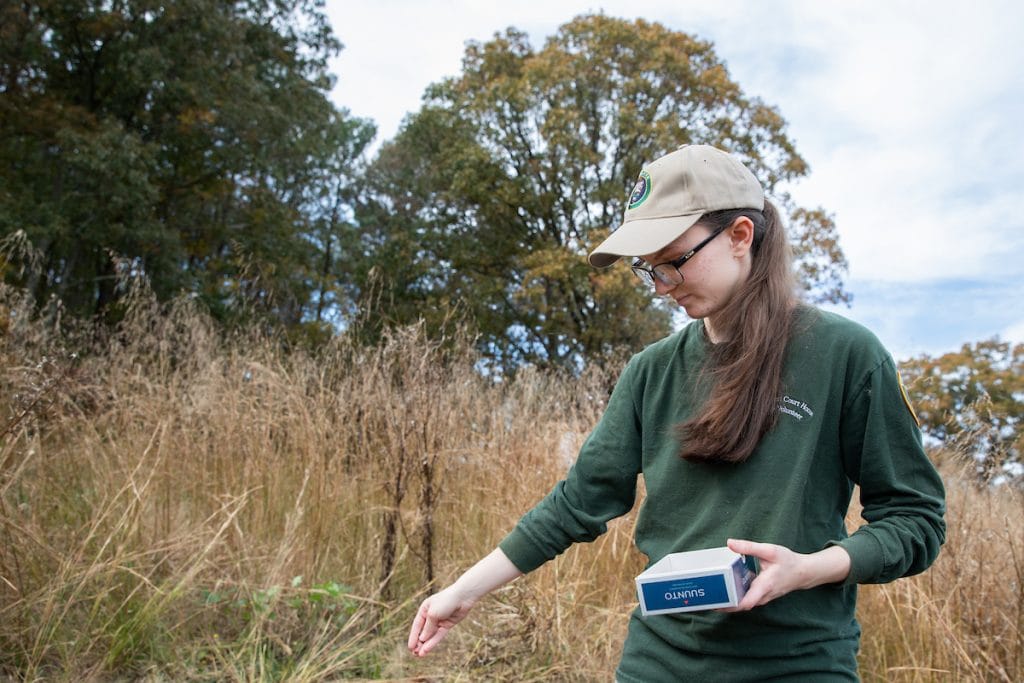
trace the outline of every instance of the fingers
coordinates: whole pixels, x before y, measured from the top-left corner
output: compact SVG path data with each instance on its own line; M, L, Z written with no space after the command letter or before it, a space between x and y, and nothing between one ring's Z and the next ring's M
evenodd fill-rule
M425 622L419 634L418 639L421 649L423 648L423 644L431 640L438 631L440 627L438 618L430 613L428 609L425 614Z
M736 611L747 611L767 602L768 585L766 581L755 579L751 584L744 597L736 607Z
M450 629L447 627L438 627L432 637L421 643L415 654L422 657L428 654L447 634Z
M777 546L771 544L761 543L738 539L727 539L727 545L730 550L739 554L752 556L769 561L773 560L777 551Z
M432 596L422 603L414 618L407 645L409 650L414 654L421 657L426 655L443 639L454 624L450 619L440 617L436 614L432 614L432 599L437 596Z
M741 539L728 539L727 546L734 552L751 557L757 558L761 564L761 571L754 579L744 597L736 607L736 611L746 611L769 602L788 591L779 586L781 565L790 554L784 547L773 544L753 542Z
M420 636L425 624L427 620L429 599L423 602L415 615L409 636L407 645L410 650L415 652L421 643Z

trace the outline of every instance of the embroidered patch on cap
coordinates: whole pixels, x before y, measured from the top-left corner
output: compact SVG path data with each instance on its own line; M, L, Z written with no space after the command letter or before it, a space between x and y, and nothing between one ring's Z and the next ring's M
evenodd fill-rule
M651 178L649 174L646 170L642 170L630 194L628 208L633 209L637 207L645 201L650 194L651 186Z

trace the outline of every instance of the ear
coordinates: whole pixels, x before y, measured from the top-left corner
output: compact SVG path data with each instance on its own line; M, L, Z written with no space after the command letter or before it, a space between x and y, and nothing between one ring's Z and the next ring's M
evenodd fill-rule
M737 258L741 258L750 252L754 235L754 226L752 221L746 216L738 216L726 232L730 241L730 250L733 256Z

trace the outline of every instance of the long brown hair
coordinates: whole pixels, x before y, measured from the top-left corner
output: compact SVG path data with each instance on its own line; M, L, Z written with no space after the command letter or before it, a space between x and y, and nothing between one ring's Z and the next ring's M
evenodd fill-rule
M750 456L762 438L776 423L782 387L782 371L797 301L791 249L776 208L767 200L763 211L744 209L707 213L698 223L713 229L730 226L739 216L747 216L755 224L751 249L752 264L749 276L738 288L716 317L716 332L720 327L724 341L711 347L701 381L709 387L708 398L697 415L676 427L681 443L680 456L691 461L740 463Z

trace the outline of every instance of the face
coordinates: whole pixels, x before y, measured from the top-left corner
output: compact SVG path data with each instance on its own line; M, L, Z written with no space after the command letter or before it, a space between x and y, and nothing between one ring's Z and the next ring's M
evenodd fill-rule
M750 242L753 232L753 224L746 218L740 217L728 228L708 243L678 269L683 276L683 282L672 286L655 279L655 291L660 295L670 297L685 310L688 316L695 319L714 319L715 315L729 300L738 287L750 273ZM698 224L689 229L681 236L658 252L641 256L647 265L654 265L676 259L693 248L712 233L711 228Z

